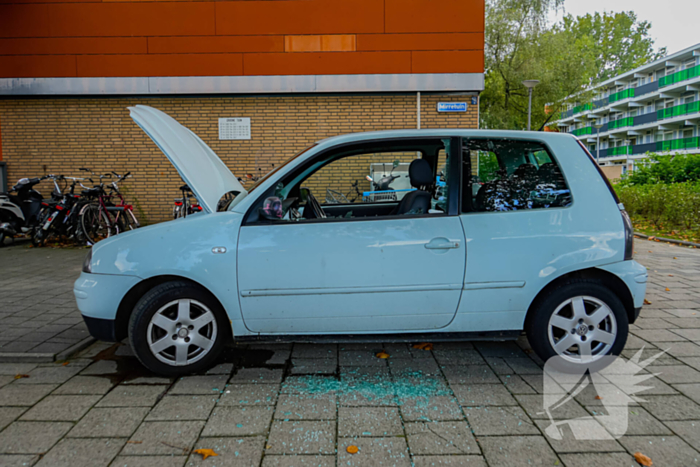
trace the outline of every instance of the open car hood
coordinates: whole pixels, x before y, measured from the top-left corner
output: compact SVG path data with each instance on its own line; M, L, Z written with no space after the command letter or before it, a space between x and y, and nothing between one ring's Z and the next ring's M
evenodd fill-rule
M131 117L144 131L162 151L171 162L195 195L201 206L208 212L216 212L219 200L228 192L237 192L239 196L248 194L237 179L211 148L194 133L163 112L148 106L138 105L129 108Z

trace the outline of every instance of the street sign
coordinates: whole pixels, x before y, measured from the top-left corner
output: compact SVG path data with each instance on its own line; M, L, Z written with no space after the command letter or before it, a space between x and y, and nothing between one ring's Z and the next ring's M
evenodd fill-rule
M439 102L437 105L437 112L466 112L468 106L466 102Z

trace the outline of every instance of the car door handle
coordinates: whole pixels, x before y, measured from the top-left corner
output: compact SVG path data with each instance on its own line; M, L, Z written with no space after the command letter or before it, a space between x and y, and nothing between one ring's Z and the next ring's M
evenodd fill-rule
M434 238L428 243L424 245L426 249L439 250L454 249L459 248L459 242L451 241L446 238Z

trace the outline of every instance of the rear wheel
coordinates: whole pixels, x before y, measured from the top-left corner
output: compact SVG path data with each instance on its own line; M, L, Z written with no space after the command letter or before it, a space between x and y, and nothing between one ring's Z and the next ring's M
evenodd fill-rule
M625 345L628 335L628 316L622 303L615 293L597 281L586 279L572 279L538 301L526 323L526 333L531 346L542 360L546 361L553 357L559 357L557 362L574 370L583 366L595 366L597 362L604 366L608 355L619 355Z
M129 339L136 355L143 365L153 372L168 376L177 376L203 370L211 366L221 351L228 335L226 328L228 321L222 308L210 295L200 287L190 283L181 281L174 281L159 285L144 295L135 306L129 325Z
M108 237L112 234L110 226L110 222L105 211L104 212L98 204L87 204L82 208L79 216L81 229L84 236L88 243L93 244L97 243L98 241Z

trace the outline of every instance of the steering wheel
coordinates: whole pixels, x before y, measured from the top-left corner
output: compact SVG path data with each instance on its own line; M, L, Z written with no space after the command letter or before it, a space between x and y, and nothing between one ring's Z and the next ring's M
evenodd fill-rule
M315 218L325 218L327 217L320 204L314 196L313 196L309 190L307 198L307 208L311 208L313 212Z

